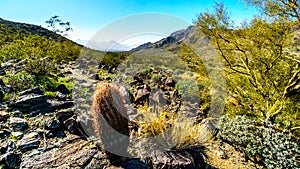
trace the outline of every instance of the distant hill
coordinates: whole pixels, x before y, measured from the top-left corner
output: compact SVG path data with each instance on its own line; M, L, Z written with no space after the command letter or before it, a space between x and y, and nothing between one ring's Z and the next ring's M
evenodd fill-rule
M7 20L0 18L0 24L4 25L10 28L16 29L20 31L23 31L29 33L33 35L37 35L56 40L60 39L61 40L67 40L72 41L68 39L64 37L49 30L37 25L25 23L15 22ZM71 41L74 43L75 43L78 45L79 45L78 43ZM80 46L82 46L81 44Z
M169 36L158 41L153 43L149 42L141 45L131 50L133 51L137 51L143 49L159 48L163 49L167 49L171 51L175 50L179 49L178 48L182 43L195 44L198 42L200 42L200 44L203 44L203 42L209 42L209 38L202 35L197 31L194 29L197 29L193 26L189 26L188 28L171 33L170 36Z

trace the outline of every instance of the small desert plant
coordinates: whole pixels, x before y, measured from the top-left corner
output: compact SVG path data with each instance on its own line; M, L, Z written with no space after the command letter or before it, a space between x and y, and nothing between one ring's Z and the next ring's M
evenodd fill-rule
M206 134L205 130L201 124L197 124L192 120L173 112L161 111L157 114L150 111L149 107L143 107L138 109L139 113L143 114L143 118L141 118L136 121L140 128L136 135L138 139L139 138L149 138L149 142L154 137L156 137L155 141L160 141L153 144L161 144L162 148L173 149L178 149L176 150L202 145L210 137ZM147 142L151 145L153 143Z
M181 80L176 83L175 87L179 92L179 93L182 97L186 97L195 99L199 98L199 92L198 87L196 83L197 82L195 82L191 80Z
M161 79L161 75L159 74L154 74L151 76L151 80L155 81L153 82L159 82L157 81Z
M113 74L108 73L104 70L103 69L99 69L98 74L99 77L110 77L112 79L113 78Z
M221 118L218 128L220 129L216 137L234 145L242 151L246 153L246 155L255 161L259 162L263 165L268 168L298 168L300 167L297 163L297 156L299 157L300 150L298 145L293 142L293 135L288 132L279 130L277 125L273 124L268 121L263 121L262 125L255 120L248 118L245 116L237 116L231 120L227 115Z
M99 141L100 146L109 152L119 155L123 155L127 152L127 148L129 143L129 137L128 120L127 111L124 105L125 102L123 97L120 93L117 86L116 86L111 83L103 83L98 85L93 95L92 108L91 110L93 119L93 126L95 134Z

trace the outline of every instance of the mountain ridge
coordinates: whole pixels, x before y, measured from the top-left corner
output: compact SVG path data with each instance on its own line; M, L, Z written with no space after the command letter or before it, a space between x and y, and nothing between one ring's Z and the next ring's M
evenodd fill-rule
M6 20L2 18L0 18L0 24L4 25L10 28L16 29L20 31L23 31L33 35L36 35L44 37L54 39L52 40L58 41L60 40L65 41L65 40L73 42L73 43L78 45L80 46L84 46L80 44L65 37L47 29L40 26L34 24L18 22Z

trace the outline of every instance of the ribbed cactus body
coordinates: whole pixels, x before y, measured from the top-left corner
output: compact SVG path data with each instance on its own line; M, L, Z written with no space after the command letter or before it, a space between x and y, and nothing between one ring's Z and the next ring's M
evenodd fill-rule
M122 155L127 153L127 149L129 142L129 136L128 121L127 110L124 105L124 98L120 93L118 87L110 83L103 83L105 84L98 85L94 93L92 107L93 127L96 135L99 140L99 144L107 151L114 154Z

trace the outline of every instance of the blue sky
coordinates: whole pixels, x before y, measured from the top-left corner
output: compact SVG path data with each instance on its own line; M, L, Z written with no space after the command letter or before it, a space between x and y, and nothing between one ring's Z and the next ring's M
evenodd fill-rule
M70 21L73 31L68 37L73 40L79 39L84 40L89 40L97 31L121 18L139 13L152 12L169 14L180 18L191 24L196 19L198 14L207 10L211 10L214 4L214 0L0 0L0 16L1 18L14 21L30 23L46 27L45 21L52 16L57 15L64 21ZM224 3L231 15L232 19L238 22L242 21L245 18L250 18L255 14L256 10L252 8L248 8L241 0L223 0Z

